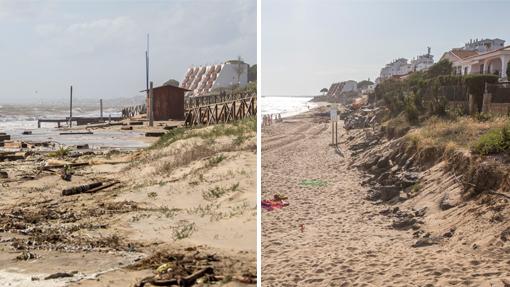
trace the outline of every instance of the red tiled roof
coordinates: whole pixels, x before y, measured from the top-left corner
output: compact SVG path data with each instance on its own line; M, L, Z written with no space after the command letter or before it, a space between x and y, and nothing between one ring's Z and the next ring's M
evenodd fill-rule
M480 54L478 52L474 51L459 49L452 49L451 52L453 54L461 59L463 59L473 56Z

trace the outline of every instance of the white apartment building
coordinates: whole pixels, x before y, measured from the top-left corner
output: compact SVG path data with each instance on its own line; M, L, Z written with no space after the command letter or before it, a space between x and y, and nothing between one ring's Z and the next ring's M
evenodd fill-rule
M181 85L182 88L189 89L188 96L197 96L206 94L217 88L226 88L234 85L245 86L248 82L248 71L249 65L239 60L230 60L222 64L194 67L190 67L187 71Z
M430 48L429 46L427 54L419 55L415 58L408 62L408 60L404 58L399 58L391 62L381 69L380 75L376 82L378 83L382 80L397 76L403 76L413 72L425 70L434 64L433 55L430 54Z

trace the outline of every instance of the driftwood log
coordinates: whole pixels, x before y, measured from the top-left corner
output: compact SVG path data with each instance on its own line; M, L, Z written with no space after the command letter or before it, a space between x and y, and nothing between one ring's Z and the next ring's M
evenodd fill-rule
M99 191L110 187L121 182L117 181L114 181L112 182L97 182L89 184L82 185L65 189L62 191L62 195L65 196L78 194L85 193L94 193Z
M156 286L170 286L175 285L179 286L188 287L194 285L197 279L207 274L211 274L214 272L212 267L206 267L186 277L179 279L158 280L151 276L143 279L139 283L134 286L137 287L144 287L146 283Z
M75 167L91 165L90 164L89 162L81 162L79 163L71 163L55 165L43 166L42 169L45 170L50 170L56 168L63 168L66 166Z
M104 184L101 182L96 182L94 183L93 183L77 186L66 189L63 190L62 193L63 196L73 195L83 193L95 188L100 187Z

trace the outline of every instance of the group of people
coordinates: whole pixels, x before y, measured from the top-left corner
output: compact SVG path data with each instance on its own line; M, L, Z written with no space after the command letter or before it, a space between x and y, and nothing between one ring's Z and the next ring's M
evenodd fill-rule
M279 114L271 114L263 115L263 119L262 126L269 126L274 122L281 122L282 120L281 114L277 113Z

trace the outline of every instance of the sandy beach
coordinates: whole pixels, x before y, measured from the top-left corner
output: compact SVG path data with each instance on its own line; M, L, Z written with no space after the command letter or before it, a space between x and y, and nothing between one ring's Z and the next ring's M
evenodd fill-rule
M42 148L25 148L18 151L26 155L22 160L0 162L0 169L6 176L0 180L2 203L0 209L0 282L8 282L10 286L133 286L146 277L171 275L184 276L210 265L222 286L243 286L256 280L256 181L256 143L253 119L232 125L220 125L190 130L175 128L162 141L157 137L143 137L144 133L150 131L165 131L163 127L172 123L158 123L153 129L143 125L132 125L133 130L120 130L124 125L100 125L73 128L70 132L93 131L94 135L79 136L84 138L98 134L111 135L110 142L128 140L144 144L147 148L104 147L81 149L72 146L61 156L54 155L59 145ZM116 184L93 193L81 193L64 197L63 190L96 182ZM73 165L71 181L62 180L62 165ZM170 264L167 273L155 270L164 264Z
M284 120L262 129L262 199L271 199L276 194L287 196L289 205L272 211L262 210L262 286L483 286L510 286L510 255L506 240L490 227L486 219L471 214L480 207L474 201L442 212L437 206L438 183L446 180L446 174L425 174L425 185L421 194L409 201L377 204L366 200L368 187L361 184L367 177L351 164L356 159L347 148L350 140L349 136L356 137L356 131L346 132L339 123L340 146L344 157L340 156L330 144L331 140L331 130L327 108L323 107ZM426 215L420 219L422 230L435 234L455 224L459 226L455 235L436 244L422 247L413 247L417 241L412 229L400 230L393 228L387 214L399 210L417 210L424 205L428 207ZM449 178L449 191L455 191L459 187ZM319 180L317 185L306 184L306 180Z

